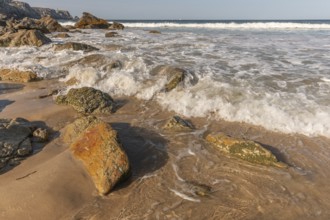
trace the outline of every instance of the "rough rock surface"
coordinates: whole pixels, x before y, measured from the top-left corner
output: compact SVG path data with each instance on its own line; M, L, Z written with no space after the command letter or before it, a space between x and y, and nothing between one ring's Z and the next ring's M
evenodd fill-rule
M68 43L54 45L53 47L55 51L68 50L66 49L75 50L81 50L87 52L99 50L99 49L89 45L81 43L71 42L66 42Z
M76 89L70 89L67 95L63 95L57 96L56 101L57 104L64 104L72 106L75 110L81 113L86 114L100 114L104 113L108 114L113 112L115 108L115 103L113 99L108 94L96 89L89 87L84 87Z
M267 165L279 167L286 167L286 165L278 161L275 155L273 155L270 151L266 149L256 142L233 138L221 133L216 134L208 134L205 139L210 143L219 149L220 151L232 156L238 158L254 163L263 165Z
M13 28L16 30L24 29L31 30L36 29L34 30L39 30L44 33L50 33L50 31L43 25L39 22L39 20L34 19L26 17L19 21L15 21L18 23L13 23Z
M75 26L76 28L87 29L105 29L109 28L110 25L107 20L101 19L87 12L83 12L83 14L81 18L76 22Z
M178 116L173 116L172 118L167 121L163 127L163 129L170 130L178 131L185 130L190 130L194 129L194 126L189 122L185 120Z
M109 29L114 30L123 30L125 28L123 24L117 22L113 22L109 27Z
M35 81L37 78L37 74L33 72L29 71L22 71L14 69L0 69L0 80L8 81L21 82L28 82Z
M74 156L81 161L92 179L98 192L103 195L109 193L112 188L118 183L128 177L130 169L129 161L125 152L122 148L117 136L117 132L112 129L110 125L94 117L89 116L77 120L72 124L68 126L64 135L66 136L66 140L73 140L70 147Z
M65 28L54 19L50 16L46 16L44 17L43 17L39 20L38 21L39 25L43 27L49 31L50 32L68 32L69 30Z
M24 2L19 1L5 0L0 0L0 17L10 18L21 19L25 17L34 18L38 19L44 16L48 16L48 15L56 19L70 20L73 18L72 17L68 11L59 10L55 10L47 8L35 8Z
M8 32L1 36L0 39L0 47L9 47L28 46L35 46L39 47L43 45L51 42L51 40L44 35L41 31L37 30L19 30L18 32L14 33L12 33Z
M7 165L16 165L22 159L27 156L31 154L33 150L31 143L33 136L34 126L28 121L24 119L20 118L14 119L0 119L0 173L5 169Z
M167 65L160 65L151 70L150 74L154 76L157 75L157 76L162 75L166 75L167 79L167 81L164 87L164 89L167 93L168 92L172 90L178 86L184 79L186 74L186 71L180 68L174 67Z

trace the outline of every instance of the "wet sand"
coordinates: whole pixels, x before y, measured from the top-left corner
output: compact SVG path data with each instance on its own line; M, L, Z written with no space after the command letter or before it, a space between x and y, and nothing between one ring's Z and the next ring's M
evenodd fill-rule
M117 130L122 143L130 159L132 167L132 175L130 179L117 187L108 196L98 196L92 182L80 163L72 158L67 146L61 140L62 129L80 115L69 107L55 105L51 96L39 100L38 95L45 95L49 91L63 86L55 80L46 80L27 84L19 90L13 90L8 93L0 93L0 118L22 117L31 121L44 122L52 131L52 139L44 148L9 171L0 176L0 219L7 219L330 219L330 188L329 184L330 140L323 137L308 137L301 135L270 132L262 128L242 123L234 123L204 118L189 118L197 130L182 132L163 131L162 126L175 113L162 110L154 101L145 102L129 97L112 97L122 105L113 115L102 117ZM205 134L213 131L220 131L232 136L257 141L270 150L282 161L290 166L285 169L257 165L223 155L203 140ZM204 186L211 187L207 191Z

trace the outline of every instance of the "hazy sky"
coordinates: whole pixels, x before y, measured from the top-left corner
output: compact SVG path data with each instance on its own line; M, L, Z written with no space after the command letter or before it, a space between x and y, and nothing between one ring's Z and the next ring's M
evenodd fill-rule
M54 1L46 0L21 0L28 3L32 6L49 7L56 9L64 9L69 10L72 15L81 16L82 11L87 11L99 17L113 19L330 19L330 0L198 0L108 0L96 0L90 1L76 0L58 0Z

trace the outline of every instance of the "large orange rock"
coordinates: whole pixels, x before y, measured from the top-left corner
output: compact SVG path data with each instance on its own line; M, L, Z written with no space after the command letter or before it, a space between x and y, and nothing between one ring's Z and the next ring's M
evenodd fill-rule
M37 74L33 72L29 71L22 71L15 69L0 69L0 80L5 80L19 82L28 82L33 81L37 79Z
M129 161L125 152L122 148L118 140L116 131L108 124L92 116L79 119L70 126L69 127L65 139L76 137L70 147L75 157L82 161L83 164L93 181L99 193L103 195L109 193L117 183L124 179L128 176L130 169Z

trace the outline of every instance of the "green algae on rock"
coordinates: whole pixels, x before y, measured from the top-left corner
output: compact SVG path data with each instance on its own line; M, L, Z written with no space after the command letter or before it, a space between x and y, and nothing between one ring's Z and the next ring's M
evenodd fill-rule
M283 168L287 166L283 163L278 161L275 155L270 151L266 149L259 144L253 141L251 141L230 137L222 133L216 134L208 134L205 138L206 141L210 143L218 149L223 152L229 155L245 160L249 162L264 165L268 165Z
M60 95L56 97L55 102L58 104L63 104L72 106L74 109L80 113L87 114L109 114L113 112L116 104L109 94L103 92L99 90L95 89L91 87L81 87L83 88L70 89L67 95Z

